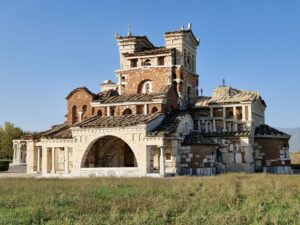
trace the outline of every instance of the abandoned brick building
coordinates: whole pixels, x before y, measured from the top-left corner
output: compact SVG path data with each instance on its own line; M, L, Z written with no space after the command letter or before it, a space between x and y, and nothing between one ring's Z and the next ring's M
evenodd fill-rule
M28 136L21 140L14 140L14 160L11 166L27 165L27 174L37 173L46 176L155 176L188 175L209 175L228 172L257 172L261 171L277 173L290 173L289 142L290 136L265 124L265 114L266 104L258 92L237 90L224 84L215 88L211 97L198 96L199 83L196 68L196 51L200 41L193 34L190 23L188 28L164 33L165 47L155 47L146 36L134 36L130 32L125 36L115 36L120 51L120 68L115 71L117 82L107 80L101 84L101 92L95 94L85 87L76 88L67 95L67 116L64 124L54 126L49 130Z

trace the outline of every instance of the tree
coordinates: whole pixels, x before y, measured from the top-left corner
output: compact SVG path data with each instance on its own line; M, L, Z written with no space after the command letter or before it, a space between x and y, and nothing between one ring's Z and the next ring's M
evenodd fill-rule
M5 122L3 126L4 127L0 127L0 158L8 159L7 158L11 159L13 156L13 140L21 138L21 137L24 133L21 128L15 127L13 123Z

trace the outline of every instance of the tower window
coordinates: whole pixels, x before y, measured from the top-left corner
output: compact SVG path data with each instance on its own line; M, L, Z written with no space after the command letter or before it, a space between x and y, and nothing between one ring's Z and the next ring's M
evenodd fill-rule
M152 92L152 88L151 81L147 81L143 83L142 89L142 93L146 94L150 94Z
M146 59L143 64L145 66L151 66L151 60L150 59Z
M137 67L137 65L138 59L131 59L130 64L131 62L131 66L132 68Z
M166 57L158 57L158 65L164 65L164 58Z

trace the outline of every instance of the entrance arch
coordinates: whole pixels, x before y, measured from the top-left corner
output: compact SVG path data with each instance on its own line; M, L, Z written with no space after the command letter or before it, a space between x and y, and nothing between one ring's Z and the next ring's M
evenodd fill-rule
M87 150L82 159L81 168L91 168L112 167L137 167L137 162L134 153L130 147L125 141L118 137L110 135L108 135L100 138L95 141Z

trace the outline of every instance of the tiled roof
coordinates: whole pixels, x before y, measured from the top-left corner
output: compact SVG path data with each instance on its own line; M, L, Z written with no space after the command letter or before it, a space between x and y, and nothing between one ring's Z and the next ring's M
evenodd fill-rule
M195 104L196 107L204 107L208 106L209 102L211 98L211 97L202 96L198 98Z
M163 87L162 87L160 91L158 93L144 94L129 94L115 95L108 97L104 99L98 99L94 101L99 101L103 104L115 103L130 102L150 102L156 99L164 98L165 96L168 92L171 87L171 85L167 85Z
M130 102L147 102L152 101L152 100L155 96L156 95L148 94L122 94L124 95L114 96L110 97L100 102L103 103L113 103Z
M251 135L251 131L230 131L232 132L224 131L226 132L223 131L219 132L215 132L205 133L201 133L206 137L247 137Z
M118 96L119 95L118 92L112 89L110 90L104 91L97 94L97 99L101 101L101 100L105 100L109 98L110 97L114 96Z
M84 90L85 91L89 94L94 98L98 96L97 95L89 90L88 88L84 87L79 87L75 89L70 92L66 98L67 100L76 92L80 90Z
M210 104L215 104L234 103L238 103L248 101L254 101L260 99L264 105L266 105L264 101L262 99L259 93L254 91L250 91L240 90L234 89L228 86L220 86L214 89L212 97L199 97L196 103L196 107L201 107L206 106Z
M130 115L122 115L105 117L95 116L88 118L81 122L75 124L74 126L83 128L100 127L120 127L133 126L141 124L146 124L157 118L163 114L160 113L153 113L155 114L142 115L144 114Z
M145 40L152 48L156 48L155 47L150 41L147 36L142 36L130 35L128 36L117 36L116 39L119 40L125 40L125 41L134 39L139 40Z
M217 145L217 143L210 137L206 137L201 133L196 132L192 132L192 133L186 136L184 142L185 145L195 144L210 145Z
M290 138L291 136L285 133L280 131L265 124L263 124L256 128L255 133L255 137L277 137L286 138Z
M42 132L39 133L39 136L43 138L50 139L65 139L72 138L72 134L69 126L65 124L60 124L62 125L58 125L54 126L50 129L46 131Z
M166 116L162 123L156 128L147 134L147 136L163 136L171 133L175 131L183 118L187 113L188 112L182 111L176 111L171 114Z
M133 53L125 53L124 56L126 57L137 56L152 55L157 54L161 54L170 53L176 49L168 49L164 47L158 47L150 50L146 50Z

